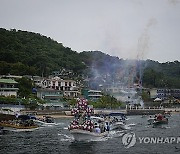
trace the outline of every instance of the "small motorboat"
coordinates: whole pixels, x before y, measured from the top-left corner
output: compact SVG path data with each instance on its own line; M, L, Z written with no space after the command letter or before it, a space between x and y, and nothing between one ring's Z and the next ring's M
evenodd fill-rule
M110 113L109 116L109 120L110 130L117 130L115 129L126 130L127 128L130 129L126 126L126 122L127 118L125 114L123 113Z
M33 119L34 123L38 125L39 126L51 126L57 124L54 122L54 118L49 116L44 116L42 117L44 118L40 119L35 118L37 119Z
M155 116L155 121L154 119L153 126L155 126L164 124L168 124L168 118L167 118L161 114L159 114Z
M110 124L110 130L116 130L117 129L126 130L127 128L125 123L120 121L116 121L118 122L114 122Z
M155 120L153 123L154 126L164 124L168 124L168 120L169 119L165 118L162 120Z

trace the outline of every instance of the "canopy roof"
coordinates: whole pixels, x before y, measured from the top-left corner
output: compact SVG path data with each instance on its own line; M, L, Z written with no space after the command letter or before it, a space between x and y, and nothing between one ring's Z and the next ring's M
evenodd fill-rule
M16 80L8 79L0 79L0 83L15 84L19 83L15 81Z
M154 101L161 101L163 100L159 98L155 98L157 99L154 99Z

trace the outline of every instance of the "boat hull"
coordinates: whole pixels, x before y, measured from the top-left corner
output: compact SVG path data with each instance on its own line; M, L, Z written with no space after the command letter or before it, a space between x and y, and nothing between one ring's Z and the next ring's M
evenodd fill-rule
M76 141L94 141L99 140L107 136L108 132L101 133L97 133L84 130L76 129L72 129L74 130L70 130L70 132L73 136Z
M38 120L33 120L36 125L41 126L52 126L56 124L57 123L49 123Z
M21 126L10 124L8 124L0 123L0 126L4 127L8 127L18 129L29 129L38 128L38 126L37 125L31 126Z
M153 124L155 126L164 124L168 124L168 120L163 120L161 121L154 121Z

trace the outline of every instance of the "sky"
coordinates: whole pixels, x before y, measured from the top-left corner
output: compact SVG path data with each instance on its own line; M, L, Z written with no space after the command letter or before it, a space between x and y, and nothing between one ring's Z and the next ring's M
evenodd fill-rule
M86 51L93 51L98 50L110 55L125 59L149 59L161 62L180 60L180 0L0 0L0 27L7 29L14 29L12 28L38 33L50 37L75 51L79 52Z

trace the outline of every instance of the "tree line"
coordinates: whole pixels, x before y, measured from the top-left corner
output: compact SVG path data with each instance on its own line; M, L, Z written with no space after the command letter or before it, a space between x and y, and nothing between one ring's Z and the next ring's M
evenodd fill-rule
M124 60L117 57L111 56L100 51L84 51L79 53L72 50L68 47L64 47L62 43L59 43L49 37L44 36L40 34L31 32L13 29L8 30L1 28L0 29L0 75L8 74L21 75L35 75L46 76L50 75L53 71L57 71L63 68L68 70L72 70L75 74L94 79L99 79L96 81L98 85L99 84L104 82L109 83L120 81L120 82L129 84L130 80L137 83L140 78L143 86L148 87L159 87L176 88L180 88L180 63L179 61L160 63L156 61L148 60L144 61L130 60Z

